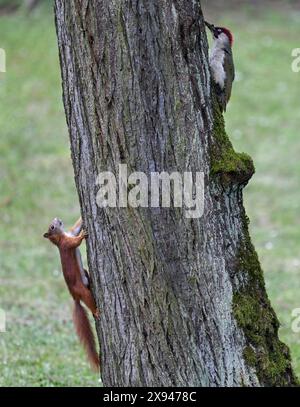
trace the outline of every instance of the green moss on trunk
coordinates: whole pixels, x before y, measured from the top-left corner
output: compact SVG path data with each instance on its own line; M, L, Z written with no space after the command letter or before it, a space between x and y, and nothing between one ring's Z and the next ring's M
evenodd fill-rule
M242 184L246 184L255 171L251 157L244 153L236 153L234 150L225 130L225 126L223 116L219 109L216 99L214 99L214 124L211 147L211 175L218 175L222 178L222 182L226 184L237 183Z
M265 288L264 278L257 254L251 242L248 229L248 218L243 211L243 229L241 233L241 240L236 261L236 272L243 274L244 285L236 290L233 295L233 312L238 325L243 331L247 342L244 352L244 357L249 366L254 367L261 386L294 386L299 384L292 370L289 348L278 339L279 322L268 298ZM214 125L211 144L211 176L219 177L223 186L234 185L245 185L249 180L255 171L252 159L245 153L240 154L235 152L225 130L224 119L214 98Z
M247 226L245 227L243 239L238 253L237 266L238 272L243 274L246 280L247 284L233 295L233 309L234 315L239 327L243 330L247 341L247 345L244 350L244 356L247 363L255 369L261 385L266 386L293 386L298 385L297 379L294 375L292 368L290 355L288 347L279 340L278 336L279 322L269 300L265 289L263 273L258 258L257 254L251 242Z

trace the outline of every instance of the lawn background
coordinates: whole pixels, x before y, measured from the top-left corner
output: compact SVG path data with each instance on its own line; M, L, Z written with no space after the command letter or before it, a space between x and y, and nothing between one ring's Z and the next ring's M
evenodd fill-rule
M21 12L0 16L0 47L7 51L7 72L0 75L0 306L7 314L7 333L0 333L0 386L99 386L98 378L90 370L74 332L71 317L71 301L61 274L58 253L42 236L52 218L59 215L68 225L76 220L79 210L70 157L69 144L62 103L59 66L53 14L50 4L43 4L31 14ZM296 372L300 377L300 335L291 331L292 310L300 307L300 159L300 74L292 73L292 48L300 48L300 7L280 2L261 2L252 7L246 2L233 1L234 7L227 7L228 12L224 13L220 2L202 1L207 20L231 27L235 35L234 51L237 76L230 105L226 117L227 131L236 149L250 154L255 161L256 173L245 191L245 205L251 221L251 234L265 272L267 291L281 323L280 336L290 347Z

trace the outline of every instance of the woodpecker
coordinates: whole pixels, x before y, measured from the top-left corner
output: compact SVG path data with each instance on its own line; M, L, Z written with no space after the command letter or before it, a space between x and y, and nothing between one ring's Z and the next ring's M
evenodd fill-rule
M232 50L233 40L233 36L229 29L222 27L217 27L205 21L205 23L211 32L213 37L213 45L211 50L209 59L212 75L216 90L217 96L221 111L226 111L226 107L231 97L232 85L235 78L235 71Z

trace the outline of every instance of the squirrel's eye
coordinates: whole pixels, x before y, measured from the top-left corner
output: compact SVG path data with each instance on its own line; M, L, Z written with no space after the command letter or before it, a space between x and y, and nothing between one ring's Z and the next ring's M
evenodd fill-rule
M55 228L53 224L50 228L51 230L55 230L53 229Z
M62 221L59 221L60 227L62 225Z

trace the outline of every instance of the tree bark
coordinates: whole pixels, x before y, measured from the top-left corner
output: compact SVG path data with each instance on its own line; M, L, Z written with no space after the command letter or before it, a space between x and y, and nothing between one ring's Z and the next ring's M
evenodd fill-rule
M289 386L297 383L291 367L289 351L278 339L278 321L266 294L261 268L248 234L248 224L243 205L242 190L254 172L252 161L247 155L235 153L224 130L223 118L215 101L208 63L208 47L200 1L177 0L97 0L56 0L55 7L65 110L69 129L74 172L84 220L89 233L87 244L89 268L96 298L101 314L97 327L101 352L101 370L104 386ZM120 162L128 164L128 172L141 171L149 176L152 171L205 172L205 214L199 219L187 219L181 208L99 208L96 203L97 175L102 171L110 171L117 175Z

